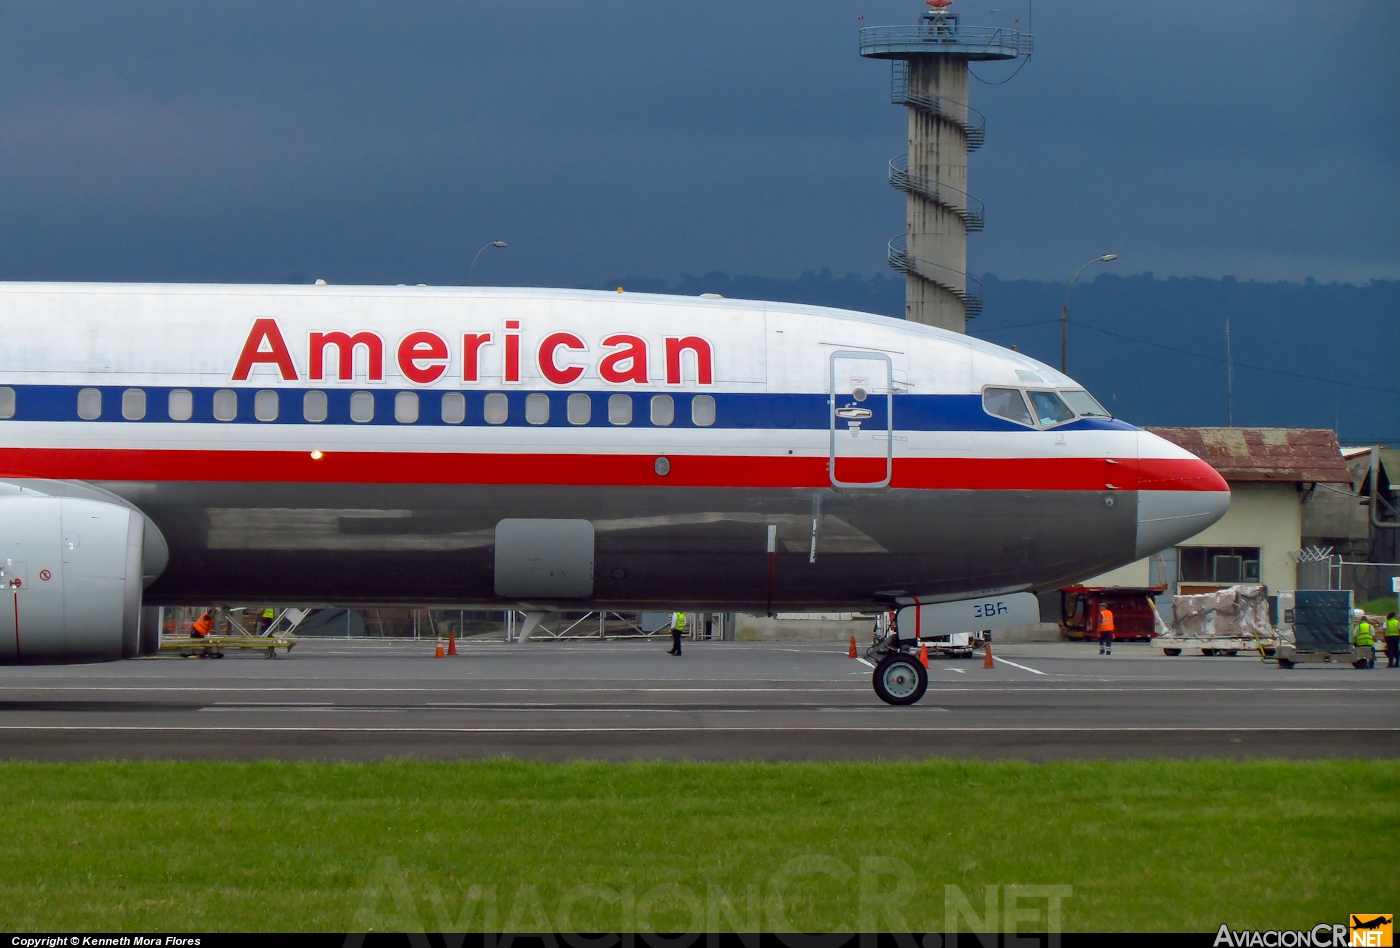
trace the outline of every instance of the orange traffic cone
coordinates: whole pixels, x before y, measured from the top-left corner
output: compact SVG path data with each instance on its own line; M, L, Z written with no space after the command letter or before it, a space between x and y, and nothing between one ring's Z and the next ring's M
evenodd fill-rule
M989 640L985 645L984 669L991 669L995 667L993 661L992 648Z
M435 653L434 658L440 658L445 657L443 645L440 639L436 643Z
M449 632L449 642L447 651L447 655L454 656L458 655L455 637L455 629Z
M856 640L855 636L851 636L848 654L848 658L855 659L858 657Z
M929 666L929 662L926 644L920 643L919 660L922 665L926 670Z

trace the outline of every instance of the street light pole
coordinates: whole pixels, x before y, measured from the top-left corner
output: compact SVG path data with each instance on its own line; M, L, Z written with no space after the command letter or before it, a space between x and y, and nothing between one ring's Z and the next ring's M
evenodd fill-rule
M500 240L496 240L483 245L477 252L469 268L466 285L471 285L472 273L477 262L482 252L487 249L494 248L502 249L507 246L506 242Z
M1062 374L1067 374L1067 348L1068 306L1071 291L1080 274L1089 266L1095 263L1112 261L1117 259L1117 254L1106 254L1089 261L1079 268L1072 278L1067 289L1064 305L1062 309L1062 337L1061 370Z

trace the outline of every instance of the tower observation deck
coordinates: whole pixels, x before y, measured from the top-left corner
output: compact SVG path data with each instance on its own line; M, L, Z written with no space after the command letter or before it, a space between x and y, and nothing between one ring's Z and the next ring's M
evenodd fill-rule
M892 61L891 102L908 107L908 153L889 161L889 184L907 194L906 233L888 242L889 266L906 274L906 319L963 332L966 320L982 312L982 285L966 273L966 234L984 228L984 204L967 193L967 155L985 141L985 118L968 104L968 62L1013 59L1032 52L1032 36L1015 30L961 25L958 14L948 10L952 0L927 0L928 9L913 26L869 27L859 31L860 56Z

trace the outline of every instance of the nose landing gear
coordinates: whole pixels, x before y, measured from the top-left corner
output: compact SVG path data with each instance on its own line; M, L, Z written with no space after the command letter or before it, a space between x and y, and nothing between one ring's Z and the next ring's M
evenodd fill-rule
M916 704L925 695L928 685L928 671L913 649L914 640L903 641L899 638L894 612L886 618L882 616L876 623L872 644L865 652L866 661L873 664L872 685L878 697L887 704L899 706Z
M890 652L877 665L873 674L873 685L877 696L887 703L893 705L911 705L919 701L925 694L928 684L927 671L915 655L904 652Z

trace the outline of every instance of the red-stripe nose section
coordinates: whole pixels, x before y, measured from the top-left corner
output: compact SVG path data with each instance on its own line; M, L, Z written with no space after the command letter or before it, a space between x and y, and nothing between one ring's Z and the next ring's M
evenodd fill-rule
M1145 557L1189 539L1220 520L1228 511L1230 496L1228 485L1220 474L1206 462L1162 438L1142 431L1139 436L1140 474L1138 500L1137 557Z
M1206 462L1173 445L1145 433L1139 437L1144 440L1152 438L1171 448L1177 456L1160 457L1142 456L1139 461L1139 490L1229 492L1228 484L1218 472Z

